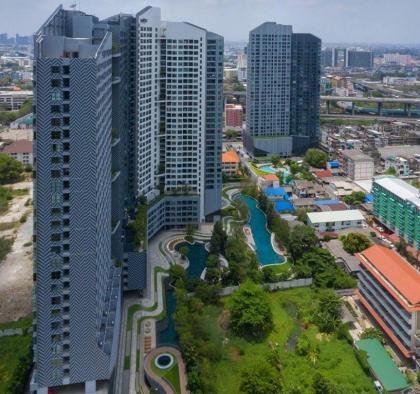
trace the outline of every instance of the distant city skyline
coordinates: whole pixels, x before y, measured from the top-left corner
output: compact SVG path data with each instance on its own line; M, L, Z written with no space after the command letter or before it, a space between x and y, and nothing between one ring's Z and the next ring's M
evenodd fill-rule
M247 41L249 30L265 21L275 21L279 23L293 25L296 32L311 32L326 42L357 43L373 44L377 43L388 44L420 44L420 26L417 20L420 10L420 2L416 0L400 0L397 7L393 0L250 0L152 0L148 1L128 0L122 2L114 0L102 0L74 1L62 1L65 8L76 2L80 5L81 10L92 14L96 13L100 18L119 13L135 13L147 5L160 6L163 10L163 18L180 21L187 20L223 35L227 41ZM55 0L45 0L38 2L27 0L15 0L2 10L0 17L0 30L14 36L17 31L21 35L32 35L43 20L43 17L62 2Z

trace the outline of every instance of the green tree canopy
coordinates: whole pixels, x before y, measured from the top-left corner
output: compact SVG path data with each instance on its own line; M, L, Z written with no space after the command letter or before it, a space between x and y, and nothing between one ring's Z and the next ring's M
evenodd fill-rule
M184 260L187 255L189 251L189 248L188 247L184 245L185 246L180 247L178 251L181 255Z
M374 327L368 327L363 331L361 335L361 339L376 339L380 341L381 343L385 343L385 336L383 332L379 329Z
M288 246L289 252L295 261L302 257L304 253L309 251L315 248L318 243L318 239L313 228L302 224L294 227L291 231L289 237Z
M319 168L325 168L328 157L327 153L319 149L313 148L309 149L308 149L306 153L304 158L305 162L314 167Z
M353 232L341 237L341 240L343 245L343 249L347 252L353 255L362 251L368 248L371 244L369 238L363 234L355 232Z
M22 163L11 157L5 154L0 153L0 184L14 183L20 180L24 169Z
M259 362L254 365L244 370L241 374L241 380L240 389L242 393L249 394L280 394L282 391L282 383L278 372L266 362Z
M333 291L328 289L329 290L323 290L319 297L318 305L315 310L313 318L314 322L319 328L321 332L332 333L339 327L341 323L342 311L341 307L342 303L341 299Z
M364 203L366 197L366 193L365 193L361 191L356 191L354 192L353 192L349 195L343 197L344 202L347 204L354 206L358 206Z
M249 281L247 281L240 286L239 290L233 293L232 297L228 301L228 308L231 313L231 326L234 332L238 335L246 337L252 337L257 338L265 335L273 328L273 318L268 295L257 285Z
M295 264L295 273L297 277L303 278L312 277L316 286L324 288L352 288L356 286L355 279L340 269L337 265L334 258L328 250L320 248L316 248L304 254Z
M397 171L396 171L395 167L391 166L387 168L384 172L384 174L389 175L395 175L393 176L397 175Z
M281 164L281 157L278 155L274 155L272 156L271 157L271 161L274 166L279 166L277 165Z

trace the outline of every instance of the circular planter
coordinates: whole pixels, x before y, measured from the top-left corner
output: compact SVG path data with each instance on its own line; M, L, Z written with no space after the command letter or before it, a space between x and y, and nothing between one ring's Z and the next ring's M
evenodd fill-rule
M154 363L157 368L165 370L165 369L169 369L174 363L174 358L172 354L168 353L161 353L155 358Z

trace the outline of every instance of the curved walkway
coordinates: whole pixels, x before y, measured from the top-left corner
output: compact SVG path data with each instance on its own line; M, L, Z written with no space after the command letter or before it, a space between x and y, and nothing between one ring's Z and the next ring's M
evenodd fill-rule
M145 354L144 345L146 338L143 327L139 330L138 329L147 318L159 320L163 317L165 312L164 297L164 279L168 276L167 272L171 264L176 263L174 255L167 249L166 245L172 240L181 236L186 236L184 231L175 229L163 232L155 237L149 243L148 252L148 269L146 293L142 299L137 298L124 300L124 310L123 321L126 322L128 313L130 306L136 305L140 308L134 312L131 327L123 328L120 339L120 351L118 362L116 392L118 394L129 394L145 393L149 391L144 381L143 362ZM194 239L198 241L209 241L211 234L204 229L195 232ZM156 333L154 329L150 334L146 335L152 349L156 347ZM127 369L123 369L127 356L129 359L129 375ZM128 354L125 348L129 349Z
M184 362L182 356L181 352L177 349L173 347L169 346L163 346L155 348L149 352L145 358L144 363L144 367L145 373L149 376L156 382L164 389L166 394L175 394L175 391L172 386L167 380L155 374L151 367L151 363L156 355L163 353L168 353L172 354L176 358L178 365L179 379L181 394L188 394L189 392L186 387L187 387L187 382L186 367Z

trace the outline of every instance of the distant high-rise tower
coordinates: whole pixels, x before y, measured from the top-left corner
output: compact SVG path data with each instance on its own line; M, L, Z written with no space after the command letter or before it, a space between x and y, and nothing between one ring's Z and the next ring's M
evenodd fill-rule
M280 154L288 157L293 153L299 153L317 142L319 133L319 107L320 65L321 43L319 39L309 34L293 34L291 26L277 24L273 22L266 22L250 32L248 50L247 103L246 128L244 135L244 145L248 152L254 156L270 154Z

